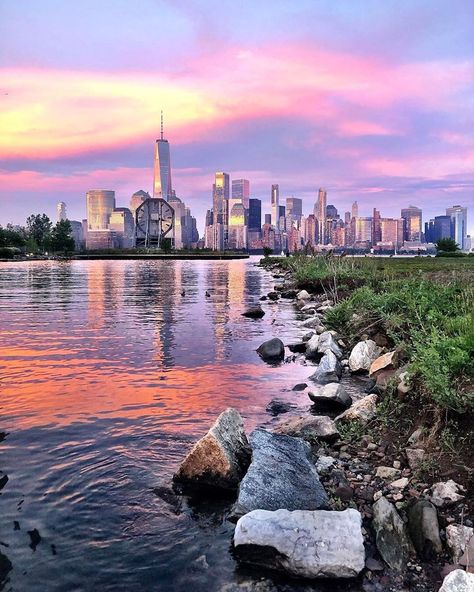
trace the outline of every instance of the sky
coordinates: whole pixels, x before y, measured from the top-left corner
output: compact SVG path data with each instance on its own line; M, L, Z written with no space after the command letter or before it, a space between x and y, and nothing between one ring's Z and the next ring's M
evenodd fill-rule
M128 206L131 194L140 189L151 191L154 141L159 135L161 109L165 115L165 136L170 141L174 188L196 216L202 233L205 210L210 207L214 171L250 179L251 196L262 199L264 211L270 211L270 184L280 184L280 197L303 197L305 214L311 214L319 186L327 189L329 201L343 214L357 199L360 215L370 215L374 205L386 216L400 216L400 208L413 204L422 208L424 220L444 213L446 207L457 204L468 206L468 230L474 235L474 2L470 0L193 0L80 0L0 0L0 224L24 222L29 213L46 213L54 219L56 202L66 201L69 219L84 219L87 189L115 189L117 206Z

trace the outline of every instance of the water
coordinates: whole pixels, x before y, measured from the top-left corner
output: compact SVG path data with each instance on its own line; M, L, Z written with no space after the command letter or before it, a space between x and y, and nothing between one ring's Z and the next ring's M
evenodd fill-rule
M306 395L291 392L291 386L306 379L312 370L298 363L267 366L254 351L262 341L276 335L288 343L302 336L291 302L263 303L267 315L258 321L240 316L244 309L273 287L274 279L250 261L103 261L0 263L0 430L9 434L0 445L0 469L10 477L0 496L0 549L14 565L5 588L13 592L52 591L153 591L170 590L219 591L224 583L255 577L252 572L238 567L229 549L234 526L225 519L229 503L175 497L170 488L172 474L193 442L205 433L222 409L234 405L243 415L247 430L276 421L264 411L271 398L288 399L307 409ZM28 532L36 528L43 539L32 549Z

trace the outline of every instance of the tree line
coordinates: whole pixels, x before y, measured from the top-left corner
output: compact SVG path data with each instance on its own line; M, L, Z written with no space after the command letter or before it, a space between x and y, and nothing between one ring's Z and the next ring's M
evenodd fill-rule
M26 226L16 226L9 224L5 227L0 226L0 247L1 251L18 249L25 252L37 254L66 252L73 251L75 247L75 243L72 234L72 229L69 220L60 220L54 225L46 214L31 214L26 221Z

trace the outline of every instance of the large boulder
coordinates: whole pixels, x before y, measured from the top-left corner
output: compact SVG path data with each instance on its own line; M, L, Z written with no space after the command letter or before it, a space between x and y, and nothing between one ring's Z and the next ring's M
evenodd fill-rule
M336 423L337 421L347 422L356 421L362 423L366 423L375 417L376 413L377 394L372 394L366 396L352 404L352 406L335 418Z
M341 407L349 407L352 403L352 399L341 384L337 383L328 383L318 390L308 392L309 397L315 404L331 405Z
M273 338L263 343L258 347L257 352L263 360L268 361L278 361L284 359L285 349L284 343L278 338Z
M339 382L342 375L342 365L332 351L327 350L320 361L315 372L309 377L312 381L322 385L332 382Z
M174 476L175 482L196 487L217 488L228 490L235 490L245 473L250 462L250 447L245 433L241 416L234 408L228 408L221 414L205 436L195 444L182 463Z
M319 479L316 469L311 460L310 446L300 438L295 438L285 435L274 434L259 428L252 433L250 440L252 451L252 461L245 476L240 484L238 497L232 513L235 518L256 509L275 510L283 508L289 510L304 509L313 510L327 507L328 499L326 492Z
M284 421L275 427L274 432L300 438L310 442L315 442L319 440L333 442L339 437L339 433L333 420L326 416L305 415L307 416L294 417Z
M361 514L353 509L347 509L341 512L331 511L289 511L282 509L273 512L257 509L242 517L237 523L234 535L234 546L237 557L242 561L270 568L284 571L295 576L309 578L343 578L356 577L365 566L365 553L361 525Z
M372 363L379 355L381 350L373 340L367 339L369 340L362 341L356 344L354 348L353 348L349 357L349 369L353 372L369 371Z
M444 579L443 583L438 592L474 592L474 574L466 572L460 569L456 569L448 574Z
M437 512L435 506L426 500L420 500L413 505L409 511L409 521L408 523L410 535L416 550L421 558L427 560L433 559L436 555L442 553L442 545L439 532L439 528Z
M242 313L242 317L243 316L250 318L262 318L265 314L264 310L259 306L255 306L248 309Z
M376 536L376 543L379 553L387 564L393 569L401 571L406 567L406 564L413 550L408 534L406 526L394 506L383 495L373 506L374 517L373 524Z
M318 350L320 354L324 354L329 349L337 358L341 358L343 354L339 346L335 340L331 332L327 331L321 333L319 337Z

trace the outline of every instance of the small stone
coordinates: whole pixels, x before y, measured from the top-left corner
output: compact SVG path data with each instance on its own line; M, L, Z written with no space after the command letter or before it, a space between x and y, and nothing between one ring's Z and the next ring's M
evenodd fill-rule
M311 296L310 295L306 290L301 290L301 291L297 293L296 298L298 300L309 300Z
M261 344L257 350L257 352L263 360L268 361L276 361L284 359L285 348L283 342L278 338L273 338Z
M262 318L265 314L264 310L259 306L255 306L257 307L252 307L243 312L242 315L243 316L250 318L259 319L257 318Z
M429 560L442 552L442 545L439 533L439 527L437 513L435 506L426 500L420 500L411 507L408 514L409 518L409 529L412 540L419 555L422 559Z
M298 383L291 389L294 391L302 391L306 389L308 385L305 383Z
M390 368L396 368L398 363L398 354L395 350L384 354L378 357L371 363L369 371L369 376L376 376L379 371L383 369Z
M409 484L409 479L405 477L404 477L390 483L390 486L394 488L403 489Z
M343 386L338 383L328 383L318 390L313 392L312 391L308 392L309 398L315 403L337 405L337 406L348 407L352 404L352 400Z
M393 462L393 466L395 469L399 469L401 468L401 464L400 461L396 460L394 461Z
M380 478L383 479L393 479L398 476L399 476L400 472L400 471L394 468L385 466L380 466L376 468L375 476Z
M376 544L379 551L385 562L393 569L401 571L403 570L412 552L412 546L407 531L406 527L395 508L383 495L373 506L374 516L373 524L376 535Z
M339 437L339 433L333 420L326 416L320 416L310 415L292 418L284 421L276 426L274 430L275 433L284 434L295 437L302 438L311 442L319 440L326 441L334 441Z
M349 367L352 372L368 371L372 363L378 356L380 352L380 349L373 340L368 339L360 342L353 348L349 357Z

